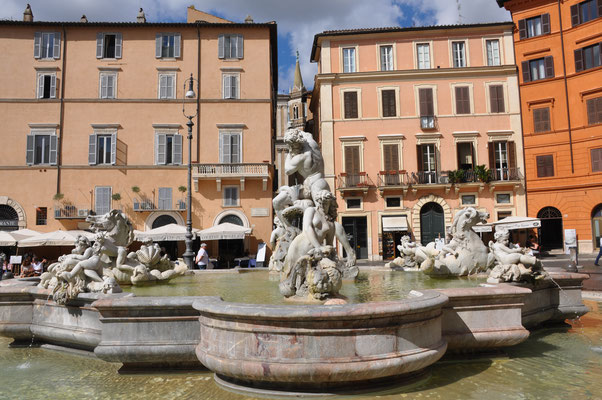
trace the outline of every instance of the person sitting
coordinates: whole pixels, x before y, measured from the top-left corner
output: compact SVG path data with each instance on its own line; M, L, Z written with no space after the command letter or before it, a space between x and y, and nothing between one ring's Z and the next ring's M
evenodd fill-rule
M34 271L33 267L31 263L31 258L30 256L26 256L23 261L22 265L21 266L21 274L18 276L22 278L25 277L29 277L34 276Z
M33 269L33 276L40 276L43 272L44 269L42 261L37 257L35 257L34 256L32 265Z
M527 241L526 242L526 247L531 250L532 254L536 255L540 253L540 247L534 235L529 235L529 237Z

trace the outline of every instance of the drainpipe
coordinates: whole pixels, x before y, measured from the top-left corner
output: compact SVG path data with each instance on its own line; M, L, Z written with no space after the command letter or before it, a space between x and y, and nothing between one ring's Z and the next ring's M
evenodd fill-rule
M196 21L197 29L197 38L198 42L197 57L197 119L196 129L197 143L196 150L197 154L197 163L200 163L200 115L201 85L201 50L200 27L200 22Z
M57 142L57 172L56 193L60 193L61 183L61 171L62 147L64 127L64 108L65 86L66 53L67 43L65 24L62 24L63 46L62 63L61 86L60 102L59 121L59 134Z
M524 137L525 131L523 114L522 99L520 87L520 75L518 72L518 65L516 69L518 86L519 103L519 107L521 126L521 138L522 146L524 178L525 202L525 208L526 216L530 215L529 214L528 210L527 179L526 165L525 142ZM514 61L517 66L516 59L516 50L514 44L514 36L512 34Z
M563 69L563 77L565 89L565 98L567 113L568 133L569 137L569 141L571 164L571 170L574 174L573 146L572 141L571 120L570 113L570 108L568 96L568 88L566 70L566 64L564 43L563 36L563 31L561 11L561 0L558 0L558 8L560 28L561 47L562 51Z

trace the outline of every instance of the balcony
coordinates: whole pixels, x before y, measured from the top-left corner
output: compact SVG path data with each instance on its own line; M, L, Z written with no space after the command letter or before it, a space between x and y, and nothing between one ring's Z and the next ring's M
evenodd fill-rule
M380 171L377 177L377 186L381 191L381 192L387 189L394 189L407 188L408 184L408 176L405 170L392 170L388 171Z
M520 181L522 178L519 168L495 168L491 169L492 177L492 181Z
M79 207L72 205L63 205L61 206L56 206L54 209L54 215L55 219L85 219L89 215L91 211L89 208Z
M133 210L136 212L149 212L162 210L165 211L186 211L186 200L177 200L175 203L175 208L172 207L172 205L160 204L157 207L152 200L146 199L135 199L133 202ZM169 203L173 202L166 202Z
M417 172L413 172L409 175L408 179L408 183L412 185L444 185L449 184L448 171L419 171Z
M368 191L369 187L373 187L374 184L369 177L365 172L361 172L356 174L341 173L337 178L337 189L342 192L349 191L360 191L364 193Z
M215 179L218 185L218 190L221 190L221 179L241 179L241 190L244 190L244 183L245 179L263 179L263 191L267 190L267 182L269 178L269 163L243 163L231 164L222 163L218 164L194 164L192 176L197 186L199 179Z
M421 129L426 130L431 130L436 129L436 120L435 116L431 115L427 115L423 116L420 116L420 119Z

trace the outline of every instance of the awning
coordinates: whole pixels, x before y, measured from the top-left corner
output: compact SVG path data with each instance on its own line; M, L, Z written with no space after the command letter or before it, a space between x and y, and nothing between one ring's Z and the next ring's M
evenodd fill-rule
M493 226L490 224L478 224L472 227L473 231L478 233L481 232L492 232L493 230Z
M397 231L408 231L407 219L405 215L403 216L382 216L382 227L384 232Z
M74 246L76 238L81 235L85 236L92 241L96 237L93 233L81 230L75 230L65 231L59 230L51 232L44 233L21 240L18 241L18 247L25 247L48 246Z
M510 216L500 220L492 223L496 228L496 229L500 228L509 230L518 229L538 228L541 227L541 222L539 218L526 217Z
M201 241L212 240L221 240L240 239L244 239L244 237L252 232L252 228L247 228L243 226L225 222L221 224L205 229L199 232L198 235Z
M134 232L136 240L141 241L145 239L151 239L154 241L180 241L185 240L186 230L186 226L171 223L148 231L136 231ZM200 230L192 228L193 236Z

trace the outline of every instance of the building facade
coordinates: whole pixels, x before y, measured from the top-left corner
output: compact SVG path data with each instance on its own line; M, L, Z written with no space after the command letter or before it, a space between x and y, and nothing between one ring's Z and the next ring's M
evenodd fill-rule
M204 229L226 221L253 228L253 236L241 245L251 252L256 251L258 241L268 242L272 226L272 145L274 124L277 83L276 23L234 23L188 8L188 23L147 23L141 12L136 23L1 21L0 48L6 50L0 80L0 118L3 122L0 132L6 145L0 148L0 204L11 216L6 228L25 227L40 231L81 228L88 213L102 214L113 208L123 209L138 230L147 230L168 223L185 224L188 151L186 118L182 114L195 115L191 143L192 179L192 227ZM193 76L195 98L186 99L187 79ZM227 253L222 244L212 243L211 254Z
M602 0L537 1L497 0L498 4L510 11L517 28L514 34L515 61L519 67L522 120L524 133L528 215L543 219L539 237L543 246L549 248L563 248L564 229L576 229L580 252L590 252L599 247L599 241L602 234L602 33Z
M437 238L443 238L455 212L463 207L472 206L489 212L491 222L513 215L525 215L525 191L523 175L523 151L517 76L512 44L512 23L329 31L315 35L311 59L319 64L311 106L324 156L326 177L339 194L339 217L360 259L391 259L397 255L396 246L404 233L411 232L417 241L425 244Z

